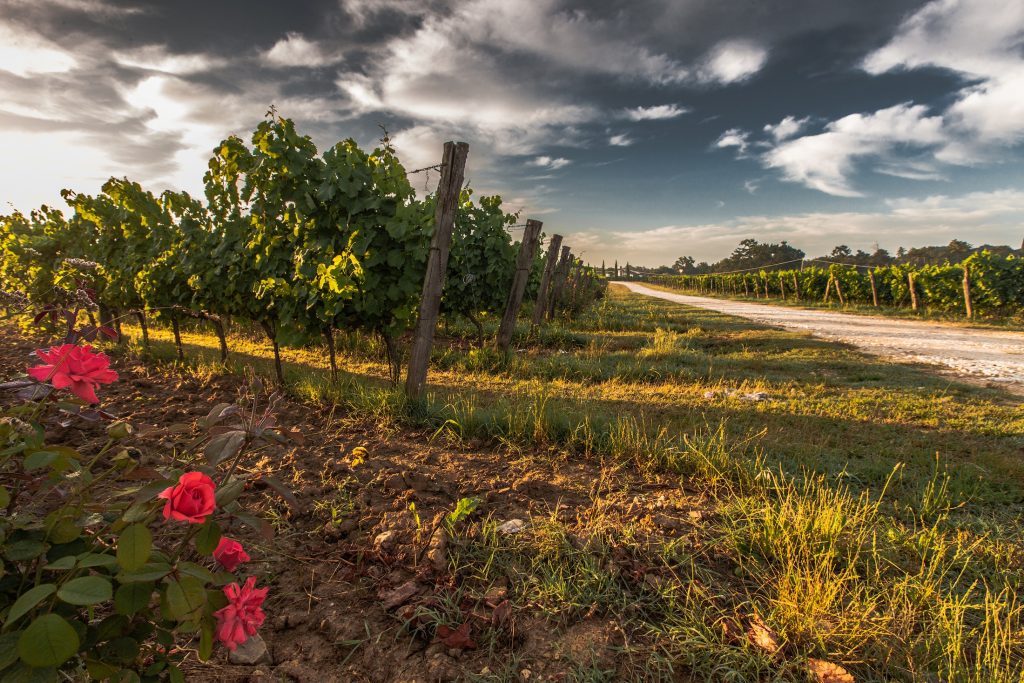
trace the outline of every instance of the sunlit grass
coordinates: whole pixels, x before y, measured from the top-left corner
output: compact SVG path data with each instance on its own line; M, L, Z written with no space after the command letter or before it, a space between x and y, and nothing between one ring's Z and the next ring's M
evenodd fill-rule
M470 329L454 322L435 352L427 404L413 407L388 383L379 343L354 336L342 340L340 381L330 382L325 355L319 347L283 350L289 392L347 418L385 430L417 429L433 440L486 443L535 458L589 458L614 480L677 482L677 495L695 496L704 510L679 537L651 535L650 520L622 513L631 494L595 484L592 509L577 510L574 517L535 515L522 536L500 536L492 519L472 526L452 546L452 569L466 581L452 605L501 578L510 579L516 608L537 610L562 627L595 616L614 620L626 634L613 677L597 662L579 663L578 680L675 680L684 670L700 680L805 680L808 657L840 662L863 681L1023 681L1024 616L1018 595L1024 585L1022 502L1024 498L1024 412L1014 396L860 354L848 347L710 312L628 294L613 286L609 297L571 324L556 324L531 338L523 325L511 355L469 348ZM188 371L203 377L251 366L271 377L270 349L259 336L234 335L228 367L219 365L215 338L195 330L185 332ZM773 657L750 644L743 631L755 614L779 635L785 649ZM152 356L173 363L169 331L153 329Z

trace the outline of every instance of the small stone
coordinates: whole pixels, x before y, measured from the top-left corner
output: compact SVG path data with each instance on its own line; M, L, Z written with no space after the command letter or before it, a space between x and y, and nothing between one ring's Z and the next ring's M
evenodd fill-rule
M262 663L269 663L270 659L268 649L266 643L260 635L257 634L250 637L233 651L229 651L229 663L239 665L254 665Z
M439 525L434 532L431 537L428 550L426 554L426 558L430 563L435 572L442 572L448 567L447 544L447 533L443 525Z
M398 541L398 537L395 531L389 530L379 534L375 537L373 545L375 550L378 552L388 552L394 549Z
M521 532L525 529L526 523L521 519L515 518L507 521L498 526L496 530L500 533L507 534L516 534Z
M316 680L317 676L308 668L297 660L290 660L278 666L274 670L275 680L286 680L305 681Z
M261 665L250 672L248 679L249 683L260 683L272 681L272 674L267 668Z
M406 486L418 492L438 491L437 485L428 475L413 471L402 471L401 476Z
M415 580L410 580L396 588L380 595L382 601L382 605L385 610L389 610L404 604L422 589Z

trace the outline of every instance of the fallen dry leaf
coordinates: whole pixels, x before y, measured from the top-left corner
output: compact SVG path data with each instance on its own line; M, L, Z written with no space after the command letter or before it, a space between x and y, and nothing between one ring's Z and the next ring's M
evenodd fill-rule
M438 627L436 634L435 641L444 645L448 648L459 649L476 649L477 645L474 640L470 637L469 632L470 626L469 622L465 622L456 629L452 629L443 625Z
M807 662L808 667L818 683L854 683L855 679L852 675L842 667L834 663L824 660L810 658Z
M508 591L507 587L500 585L491 588L484 596L484 601L486 605L492 608L496 608L500 604L506 600L508 595Z
M505 600L494 607L491 619L492 626L497 627L503 626L511 618L511 606L509 600Z
M747 632L747 636L750 642L756 647L772 655L777 654L781 647L781 642L777 634L769 628L759 616L756 614L749 619L750 625Z
M379 595L385 610L390 610L403 604L419 592L421 589L418 583L414 580L410 580L405 583L390 591L385 592Z

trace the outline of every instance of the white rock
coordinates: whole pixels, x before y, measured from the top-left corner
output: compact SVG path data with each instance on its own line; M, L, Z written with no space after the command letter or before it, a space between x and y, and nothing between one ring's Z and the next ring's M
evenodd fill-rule
M514 518L503 523L497 527L497 532L505 534L514 534L519 533L525 529L526 524L522 519Z
M234 650L229 652L229 661L231 664L244 665L254 665L262 663L269 663L270 659L268 649L266 643L260 635L257 634L252 636Z

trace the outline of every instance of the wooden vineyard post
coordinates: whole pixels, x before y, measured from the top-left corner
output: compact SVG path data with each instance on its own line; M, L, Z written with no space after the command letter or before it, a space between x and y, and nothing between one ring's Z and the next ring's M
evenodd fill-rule
M749 298L750 295L749 290L748 283L746 275L743 276L744 295Z
M835 291L841 305L845 306L845 300L841 291L840 284L838 278L834 278Z
M571 249L567 246L563 246L560 258L554 274L554 279L552 285L552 293L548 308L547 315L549 320L553 319L563 291L568 272L569 264L571 260Z
M184 361L184 357L181 337L179 320L176 312L171 318L172 328L177 357L179 361Z
M557 234L553 234L547 252L537 297L532 316L532 322L534 326L540 325L543 320L548 306L549 292L557 264L559 251L563 237Z
M966 262L963 266L963 288L966 316L970 320L973 316L973 311L970 288L969 268Z
M427 257L427 264L418 317L411 349L405 390L408 399L421 400L425 392L427 371L436 327L458 201L462 186L466 161L468 154L468 144L461 142L446 142L437 194L434 222L434 230Z
M872 269L868 271L870 285L872 294L873 306L878 308L879 304L876 283L874 275L874 270Z
M769 295L768 280L766 276L764 279L763 277L764 292L764 296L765 300L769 300Z
M499 351L505 352L509 349L528 280L530 275L534 255L542 226L541 221L527 220L523 238L517 258L515 274L497 336L497 347Z
M792 278L793 276L793 283L794 293L795 299L799 301L801 297L799 286L799 281L796 272L794 272Z
M919 307L918 299L915 287L914 277L912 272L908 272L908 282L911 299L912 309L913 311L917 311Z
M827 282L826 288L823 300L823 303L827 303L828 301L831 288L833 280L833 276L830 274L829 278Z
M781 297L784 302L786 299L785 280L780 272L779 278Z

